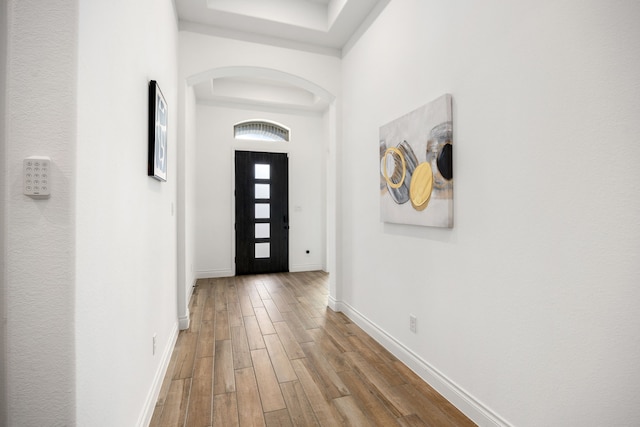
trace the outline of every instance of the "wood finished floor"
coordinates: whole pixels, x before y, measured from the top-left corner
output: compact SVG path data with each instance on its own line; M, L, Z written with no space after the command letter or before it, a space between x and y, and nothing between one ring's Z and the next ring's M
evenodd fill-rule
M327 274L320 272L246 276L199 280L190 304L191 329L180 332L150 425L154 427L165 426L410 426L471 426L475 424L341 313L334 312L327 307Z

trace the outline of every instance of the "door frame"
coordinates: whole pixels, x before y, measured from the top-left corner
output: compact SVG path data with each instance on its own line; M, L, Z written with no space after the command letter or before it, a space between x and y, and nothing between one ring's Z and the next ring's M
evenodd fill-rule
M288 171L288 176L290 177L292 157L291 150L287 147L273 147L257 146L266 142L255 143L247 142L249 143L236 144L231 151L231 181L230 196L232 203L230 203L231 207L231 224L230 222L231 238L230 262L233 276L236 276L236 232L235 228L236 220L236 203L235 194L236 182L235 178L236 174L235 157L237 151L248 151L262 153L287 154L289 160L287 165ZM287 266L290 271L290 250L288 254ZM290 202L287 208L287 216L291 219L290 210ZM289 243L291 240L291 227L289 230Z

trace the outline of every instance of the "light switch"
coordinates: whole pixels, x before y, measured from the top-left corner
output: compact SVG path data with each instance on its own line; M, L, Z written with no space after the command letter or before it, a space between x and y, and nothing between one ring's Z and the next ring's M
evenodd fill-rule
M23 190L25 195L36 198L40 198L49 197L51 193L51 188L50 169L51 161L49 157L39 156L32 156L23 160Z

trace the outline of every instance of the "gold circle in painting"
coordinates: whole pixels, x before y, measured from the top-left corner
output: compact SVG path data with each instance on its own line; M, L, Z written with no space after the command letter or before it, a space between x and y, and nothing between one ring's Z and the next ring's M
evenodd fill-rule
M415 170L411 178L409 193L410 199L413 206L416 210L421 211L427 207L431 196L433 185L433 174L431 166L428 162L422 162Z
M407 170L406 161L402 152L397 148L393 147L389 147L384 154L383 167L383 171L384 177L390 187L396 189L402 186L404 182L406 175ZM387 157L390 156L394 159L394 171L391 177L388 176L387 165ZM397 161L395 157L400 158L402 167L401 170L401 176L398 182L394 182L392 178L397 178L398 172L398 165Z

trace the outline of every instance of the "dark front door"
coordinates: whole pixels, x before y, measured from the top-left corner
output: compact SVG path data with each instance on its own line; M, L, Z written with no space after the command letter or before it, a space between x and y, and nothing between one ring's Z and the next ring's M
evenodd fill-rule
M288 154L237 151L235 155L235 173L236 189L235 193L236 219L236 275L257 273L288 272Z

